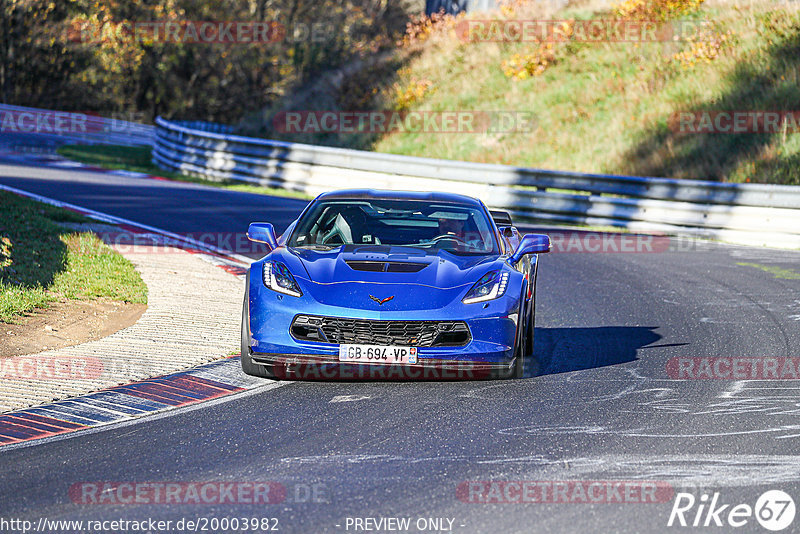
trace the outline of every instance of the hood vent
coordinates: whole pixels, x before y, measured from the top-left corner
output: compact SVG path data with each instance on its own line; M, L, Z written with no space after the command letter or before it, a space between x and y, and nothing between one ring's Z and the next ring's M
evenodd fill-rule
M404 273L417 273L429 265L428 263L408 262L394 262L372 261L346 261L347 265L354 270L358 271L381 272Z

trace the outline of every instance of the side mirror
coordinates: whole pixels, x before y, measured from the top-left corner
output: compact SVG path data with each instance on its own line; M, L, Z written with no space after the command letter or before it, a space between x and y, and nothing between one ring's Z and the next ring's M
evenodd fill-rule
M504 237L513 237L515 233L513 227L511 226L500 226L498 229Z
M550 241L549 236L541 234L527 234L522 239L514 252L509 259L509 263L514 264L520 261L523 256L527 254L531 254L546 253L550 251Z
M265 243L269 245L272 250L278 247L277 241L273 225L269 223L257 222L249 225L247 233L247 237L250 241Z

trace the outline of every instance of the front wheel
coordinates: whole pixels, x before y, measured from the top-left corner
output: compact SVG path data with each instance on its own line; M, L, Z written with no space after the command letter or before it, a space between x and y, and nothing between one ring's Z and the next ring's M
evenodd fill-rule
M250 355L249 346L249 332L247 292L245 292L242 315L241 336L241 363L242 371L248 375L264 378L276 378L265 366L253 363Z
M530 313L529 306L525 299L526 293L526 288L524 288L521 296L520 305L520 313L518 319L514 363L509 378L520 379L524 377L525 371L525 361L529 351L528 341L531 336L530 317Z

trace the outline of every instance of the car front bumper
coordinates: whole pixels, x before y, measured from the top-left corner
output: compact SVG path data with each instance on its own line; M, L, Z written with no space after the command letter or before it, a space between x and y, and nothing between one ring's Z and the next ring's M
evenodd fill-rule
M467 288L454 288L447 290L429 290L450 293L434 295L435 307L386 311L376 304L374 310L320 303L306 293L299 297L281 295L263 286L260 273L252 272L249 281L247 307L248 349L254 363L271 366L278 365L338 365L339 344L297 339L291 334L291 325L298 314L347 319L362 319L376 321L464 321L470 332L470 340L462 346L417 346L418 365L402 366L408 369L418 368L423 374L426 369L461 372L465 369L480 371L502 372L513 365L520 297L512 291L499 298L488 302L465 305L460 301ZM341 364L355 368L392 367L397 366ZM403 286L386 289L389 294L402 294Z

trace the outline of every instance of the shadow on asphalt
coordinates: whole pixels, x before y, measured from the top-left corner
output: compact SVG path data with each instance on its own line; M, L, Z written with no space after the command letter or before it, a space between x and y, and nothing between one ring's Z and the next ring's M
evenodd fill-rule
M536 328L534 336L534 358L531 358L531 365L527 366L526 377L569 372L615 365L635 361L637 350L661 339L660 335L653 331L659 327L619 327L608 327Z

